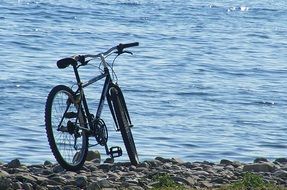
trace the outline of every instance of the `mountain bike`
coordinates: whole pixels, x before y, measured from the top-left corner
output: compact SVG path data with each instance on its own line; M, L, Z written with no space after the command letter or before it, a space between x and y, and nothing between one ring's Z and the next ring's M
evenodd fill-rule
M114 62L118 56L127 53L131 54L133 53L124 49L128 48L138 46L138 42L132 43L120 44L111 48L105 52L94 55L91 54L74 56L57 61L57 68L62 69L72 66L76 80L76 90L64 85L58 85L53 88L48 95L45 110L45 119L46 131L50 147L54 156L60 165L67 170L76 171L83 166L87 156L88 148L92 146L100 145L105 147L106 154L112 158L122 156L122 149L117 146L109 148L107 144L108 138L108 132L107 127L103 119L101 119L101 114L106 100L110 109L111 114L115 124L116 131L120 131L123 139L126 150L130 160L131 164L135 165L139 164L139 160L131 129L133 127L124 97L121 89L118 84L114 80L115 73L113 68ZM100 80L105 80L95 115L90 112L84 90L84 88ZM100 59L99 69L101 70L100 74L85 82L81 81L78 69L83 66L86 66L91 60ZM105 59L112 54L116 55L111 65ZM95 137L97 144L93 145L89 144L89 137Z

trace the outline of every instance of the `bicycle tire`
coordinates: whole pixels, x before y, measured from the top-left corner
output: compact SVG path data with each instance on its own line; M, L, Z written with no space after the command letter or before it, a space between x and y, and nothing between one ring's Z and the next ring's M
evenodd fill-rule
M86 121L84 116L82 108L78 113L77 105L73 101L75 96L73 91L69 87L62 85L58 85L53 88L50 92L47 98L45 110L45 118L46 132L49 144L51 149L54 156L58 162L64 169L72 171L76 171L80 169L83 165L86 159L88 150L88 137L84 130L77 129L75 126L74 132L69 132L68 121L76 123L77 121L81 124ZM74 118L68 118L63 116L67 111L74 111L78 115ZM62 119L61 129L58 127ZM67 131L61 130L66 127ZM76 140L77 144L75 144L75 138ZM78 137L74 137L77 135Z
M123 104L124 101L120 97L117 90L114 88L112 88L111 91L111 97L113 104L115 113L119 127L129 158L132 165L137 165L139 164L139 160L136 148L133 137L128 119L127 112L124 105Z

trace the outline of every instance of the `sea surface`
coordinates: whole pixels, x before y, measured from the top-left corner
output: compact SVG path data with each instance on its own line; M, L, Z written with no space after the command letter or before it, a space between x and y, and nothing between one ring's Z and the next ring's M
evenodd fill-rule
M118 81L124 92L134 126L133 132L139 155L141 161L151 159L157 156L181 158L186 161L218 161L222 158L247 162L251 161L256 157L264 157L271 159L287 156L287 4L285 0L256 0L252 1L242 0L231 1L223 0L175 0L171 1L161 0L60 0L0 0L0 161L5 162L18 158L26 164L42 163L46 160L55 161L49 147L45 131L44 116L46 98L52 87L58 84L74 85L73 70L69 68L61 70L56 67L56 61L62 58L85 53L96 54L120 43L139 42L141 46L130 49L135 54L118 57L114 69L117 74ZM107 106L102 114L109 130L109 146L123 146L120 134L114 131L114 126ZM91 109L96 109L102 82L86 90ZM98 60L80 70L83 81L92 77L99 74ZM104 159L105 155L103 147L93 147L102 153ZM126 153L119 161L128 159Z

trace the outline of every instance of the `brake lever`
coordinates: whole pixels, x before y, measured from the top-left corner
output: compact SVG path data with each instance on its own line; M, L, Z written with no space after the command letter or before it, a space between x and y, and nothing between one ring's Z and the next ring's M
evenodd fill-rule
M82 63L82 65L87 65L89 61L93 60L91 59L89 60L87 60Z
M126 53L132 55L134 54L130 51L123 51L123 53Z
M134 54L130 51L120 51L122 52L116 51L115 53L119 55L126 53L132 55Z

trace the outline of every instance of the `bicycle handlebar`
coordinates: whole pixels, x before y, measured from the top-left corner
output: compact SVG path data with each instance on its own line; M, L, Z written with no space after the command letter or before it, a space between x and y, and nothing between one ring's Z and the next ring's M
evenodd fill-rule
M132 43L120 44L111 48L105 52L104 53L100 53L96 55L90 54L82 55L78 55L71 58L65 58L58 61L57 60L57 64L58 68L62 69L67 67L70 65L72 65L77 66L77 62L79 62L82 64L80 65L85 65L89 62L84 60L86 59L84 58L102 58L108 55L114 51L114 50L118 50L115 52L119 55L123 53L128 53L123 50L126 48L137 46L140 44L138 42L134 42ZM129 53L131 53L130 51Z
M105 52L104 53L100 53L96 55L89 54L83 55L81 56L84 56L86 58L97 58L103 56L101 55L106 56L115 50L117 50L117 53L120 54L124 53L123 49L124 50L126 48L134 47L135 46L139 46L139 42L134 42L132 43L120 44L111 48Z

